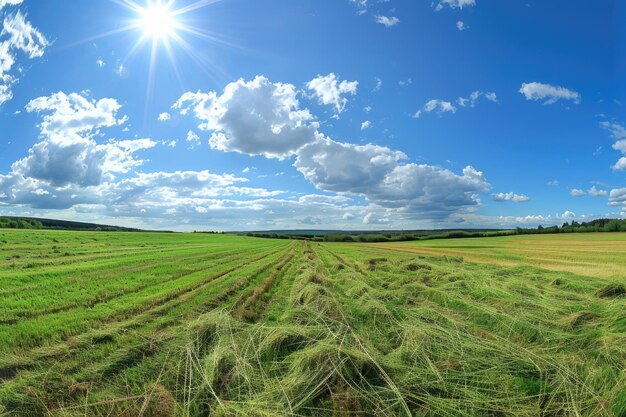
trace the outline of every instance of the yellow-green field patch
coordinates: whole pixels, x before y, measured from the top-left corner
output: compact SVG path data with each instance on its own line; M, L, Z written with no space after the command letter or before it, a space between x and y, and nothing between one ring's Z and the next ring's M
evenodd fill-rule
M521 235L483 238L427 240L421 241L367 244L372 248L387 249L421 254L462 256L470 261L508 265L530 265L553 270L568 271L583 275L602 277L626 277L626 233L585 233L580 234Z

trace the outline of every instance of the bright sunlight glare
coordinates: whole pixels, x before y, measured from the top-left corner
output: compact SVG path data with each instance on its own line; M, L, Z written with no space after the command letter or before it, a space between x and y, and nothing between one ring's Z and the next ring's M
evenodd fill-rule
M154 38L160 38L164 39L172 35L177 27L177 23L173 11L166 5L159 3L149 4L147 7L140 10L138 21L139 25L144 31L145 35Z

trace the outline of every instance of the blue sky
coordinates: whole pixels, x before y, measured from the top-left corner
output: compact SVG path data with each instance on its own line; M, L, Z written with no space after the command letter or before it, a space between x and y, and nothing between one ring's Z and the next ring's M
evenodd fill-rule
M624 7L618 1L378 0L218 0L133 1L0 0L0 193L0 214L40 216L175 230L211 229L228 230L303 228L380 229L537 226L608 216L626 217L626 103Z

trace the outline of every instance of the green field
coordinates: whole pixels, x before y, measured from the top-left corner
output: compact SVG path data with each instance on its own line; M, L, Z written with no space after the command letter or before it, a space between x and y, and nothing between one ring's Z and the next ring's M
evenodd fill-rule
M230 235L0 230L0 415L19 416L412 416L626 416L626 298L624 294L626 239L620 234L550 235L377 244L324 243L239 237Z
M475 262L494 263L502 265L531 265L548 269L574 272L578 274L619 279L626 277L626 233L585 233L579 234L568 233L564 234L526 235L464 239L449 239L371 244L370 246L427 255L445 255L462 256L467 260Z

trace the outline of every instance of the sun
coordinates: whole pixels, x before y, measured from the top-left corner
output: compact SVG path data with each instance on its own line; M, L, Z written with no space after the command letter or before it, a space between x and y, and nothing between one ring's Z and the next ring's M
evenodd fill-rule
M159 2L154 3L148 3L145 7L138 10L137 26L143 30L145 36L164 40L168 38L174 34L179 25L176 19L175 12L171 10L171 3L165 4Z
M203 52L204 48L198 48L198 41L229 47L239 47L225 40L217 33L205 29L211 26L210 22L202 27L193 26L192 22L202 20L193 14L198 11L222 0L109 0L123 8L130 15L121 19L122 25L115 29L82 39L68 46L75 46L103 38L128 32L133 32L139 35L136 41L128 43L128 51L120 62L120 67L125 67L128 60L144 47L148 48L149 63L147 76L146 107L150 103L155 87L155 73L158 66L157 57L163 53L168 57L173 69L177 80L182 89L183 83L182 75L177 58L177 50L181 50L198 65L204 72L222 72Z

